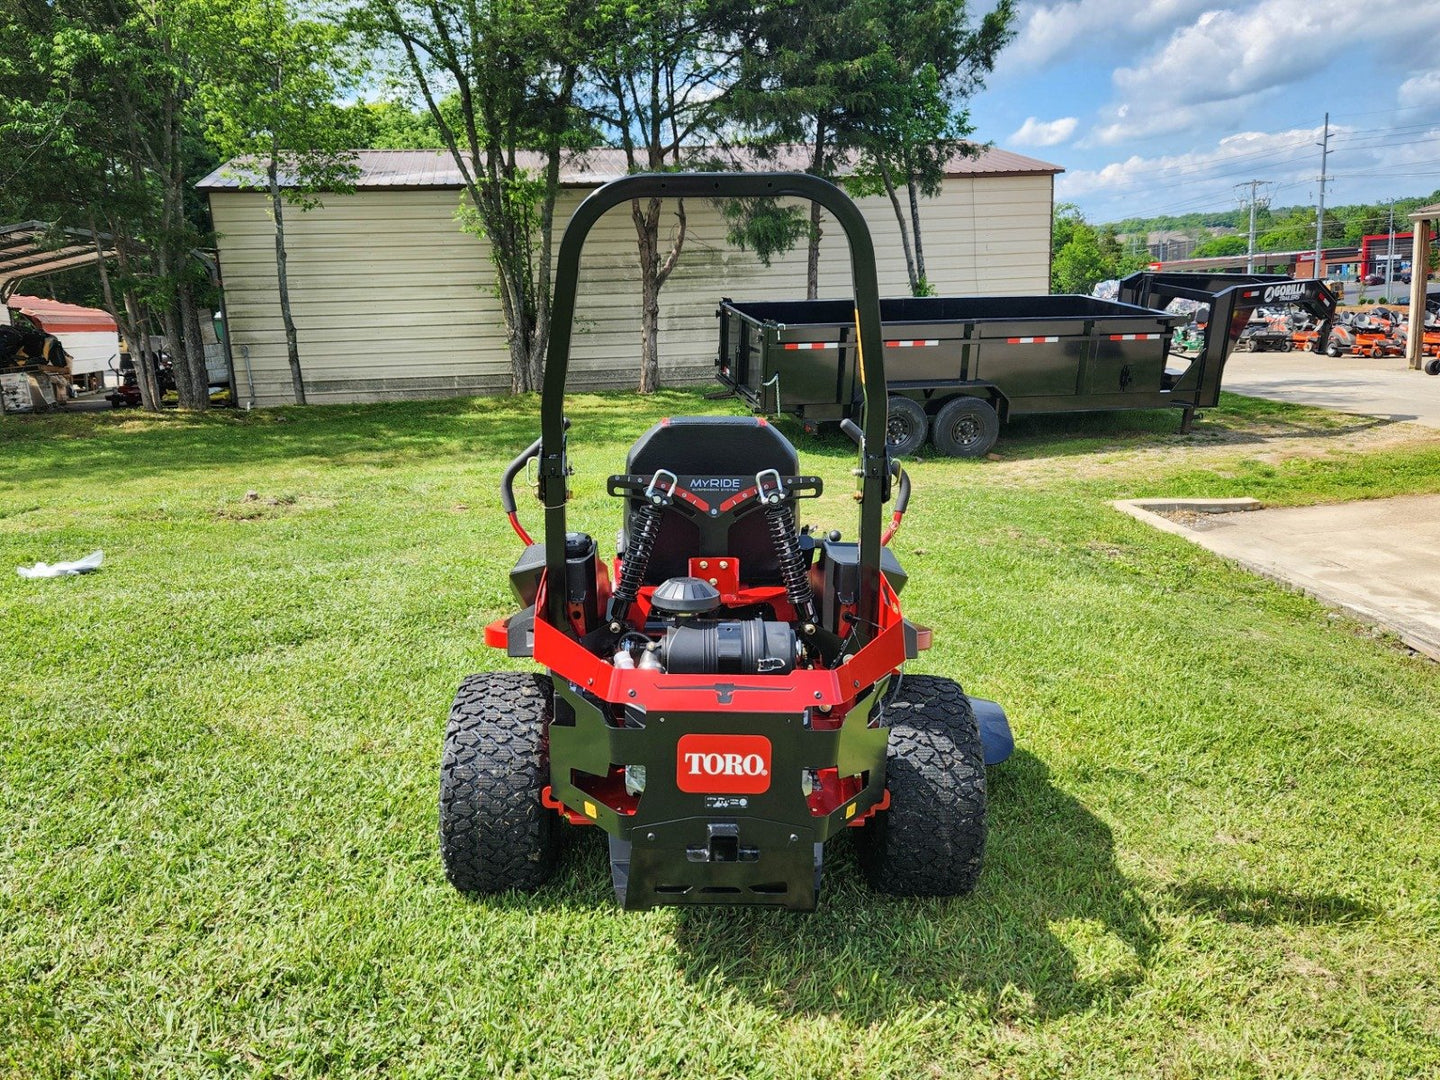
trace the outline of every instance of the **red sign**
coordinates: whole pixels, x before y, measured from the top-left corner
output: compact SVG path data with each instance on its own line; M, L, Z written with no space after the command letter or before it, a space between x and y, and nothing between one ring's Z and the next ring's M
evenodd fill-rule
M770 787L771 743L767 737L755 735L689 734L680 738L677 749L676 784L682 792L692 793L760 794Z

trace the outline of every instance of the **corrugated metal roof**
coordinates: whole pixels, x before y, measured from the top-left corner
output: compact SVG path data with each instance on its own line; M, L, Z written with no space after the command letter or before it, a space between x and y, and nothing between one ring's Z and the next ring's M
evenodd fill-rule
M115 332L117 328L115 320L105 311L40 297L17 295L10 296L6 302L7 306L33 318L47 333L58 334L69 332Z
M462 188L462 175L447 150L360 150L355 152L360 172L354 186L361 189ZM1064 171L1063 167L993 147L983 147L973 156L958 153L947 165L947 176L998 175L1052 175ZM564 186L595 187L628 174L624 152L617 148L599 148L572 155L562 161L560 181ZM808 146L786 146L764 159L748 151L731 151L723 156L744 170L802 170L811 160ZM210 192L260 188L265 183L262 171L238 159L221 166L198 183L197 189ZM539 152L522 152L517 163L534 172L544 167ZM719 161L722 153L715 151L702 156Z

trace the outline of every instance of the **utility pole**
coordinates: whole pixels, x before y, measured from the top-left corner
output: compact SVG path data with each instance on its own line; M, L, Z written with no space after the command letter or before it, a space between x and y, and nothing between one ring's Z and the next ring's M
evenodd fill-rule
M1249 213L1249 225L1246 273L1254 273L1254 264L1257 223L1256 219L1258 200L1257 193L1260 186L1270 182L1256 179L1235 186L1239 192L1248 187L1249 191L1248 205ZM1269 196L1264 198L1264 205L1268 206Z
M1323 140L1318 144L1322 149L1322 166L1319 183L1315 248L1314 277L1321 278L1321 267L1323 236L1323 223L1325 188L1327 181L1328 143L1329 137L1328 110L1325 115Z
M1394 246L1395 238L1394 225L1393 196L1389 202L1388 239L1385 284L1385 300L1391 300L1391 291L1393 276L1393 269L1395 254Z

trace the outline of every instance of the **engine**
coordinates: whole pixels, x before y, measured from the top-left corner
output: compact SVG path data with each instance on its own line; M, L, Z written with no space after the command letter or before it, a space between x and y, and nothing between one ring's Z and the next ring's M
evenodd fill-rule
M617 666L688 674L786 674L794 670L802 652L795 630L789 623L764 619L727 620L710 617L720 606L719 592L702 578L682 577L670 579L655 589L651 599L652 617L666 624L663 636L653 641L637 633L625 635L613 660Z

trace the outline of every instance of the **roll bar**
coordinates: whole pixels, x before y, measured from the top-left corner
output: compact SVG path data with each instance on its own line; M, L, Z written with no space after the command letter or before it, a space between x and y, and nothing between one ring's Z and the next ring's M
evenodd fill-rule
M863 642L874 635L879 619L882 504L888 494L890 476L886 440L887 398L877 276L873 242L863 215L847 195L829 181L804 173L661 173L631 175L604 185L585 199L568 223L559 248L552 308L552 323L542 389L539 491L544 508L547 581L563 582L569 469L565 446L564 398L582 248L589 231L605 212L622 203L641 198L769 198L789 196L807 199L826 207L843 227L849 244L853 276L862 390L864 395L863 442L860 451L860 591L855 630ZM547 589L547 620L561 632L570 633L563 588Z

